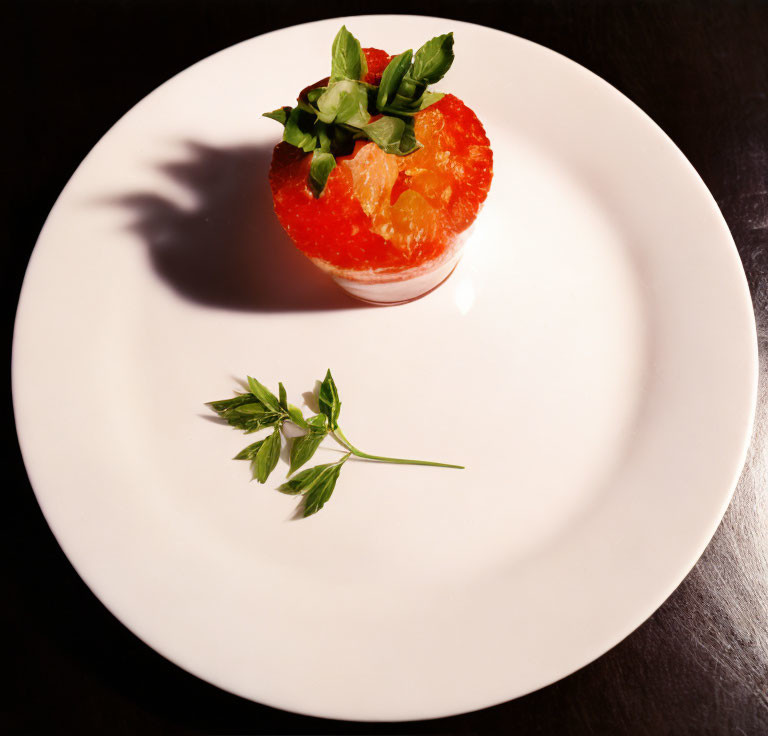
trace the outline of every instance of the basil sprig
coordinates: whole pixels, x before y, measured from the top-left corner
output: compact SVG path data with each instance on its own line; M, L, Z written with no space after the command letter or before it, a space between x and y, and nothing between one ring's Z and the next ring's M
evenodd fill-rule
M336 156L349 154L356 140L370 140L387 153L404 156L420 148L414 132L414 115L442 98L444 94L427 91L428 86L441 80L453 63L453 33L448 33L431 39L414 53L410 49L394 57L384 71L379 86L364 83L367 65L360 43L343 25L333 41L330 79L327 86L314 88L300 98L296 107L285 106L263 115L284 125L283 140L312 155L308 183L315 197L320 197L336 164Z
M388 457L368 454L351 445L338 424L341 406L338 390L329 369L319 389L317 397L319 413L305 420L300 409L288 403L286 390L281 382L277 396L251 376L247 378L249 392L238 394L234 398L211 402L206 404L230 425L247 433L270 427L273 431L262 439L250 444L238 453L234 459L250 461L253 479L263 484L278 464L282 445L281 431L287 421L306 431L291 441L289 479L277 488L282 492L291 495L303 495L299 511L301 516L309 516L319 511L331 497L342 467L352 455L369 460L399 464L420 465L461 469L463 466L435 462ZM347 452L338 462L316 466L296 473L298 469L310 460L328 435L332 436Z

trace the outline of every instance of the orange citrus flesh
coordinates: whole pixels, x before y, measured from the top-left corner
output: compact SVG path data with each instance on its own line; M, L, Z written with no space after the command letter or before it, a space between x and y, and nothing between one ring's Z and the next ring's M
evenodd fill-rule
M305 254L337 268L347 270L396 272L416 267L439 258L474 221L490 187L492 176L492 152L482 125L472 110L453 95L447 94L439 101L415 115L415 134L422 148L406 156L387 154L371 142L358 141L350 155L339 157L320 198L315 199L307 183L311 156L284 141L275 147L270 172L270 181L276 214L287 233ZM364 49L369 69L365 80L376 85L391 57L381 50Z

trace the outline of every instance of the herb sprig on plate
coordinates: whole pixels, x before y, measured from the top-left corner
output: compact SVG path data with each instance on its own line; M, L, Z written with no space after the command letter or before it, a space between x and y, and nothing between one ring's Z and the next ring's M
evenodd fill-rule
M224 400L210 402L206 404L231 426L248 434L266 429L273 430L263 438L248 445L236 455L234 459L250 461L253 479L264 484L278 463L282 447L282 431L288 422L303 430L303 434L291 440L289 479L277 488L283 493L303 496L299 514L306 517L318 512L331 497L342 467L353 456L380 462L462 469L463 466L437 462L389 457L365 453L354 446L345 436L339 425L341 402L334 380L329 369L316 395L320 412L308 418L304 417L301 409L287 402L287 393L282 383L278 384L277 396L253 377L247 379L249 391ZM295 473L311 459L327 435L332 437L348 451L339 461L312 467Z
M437 83L448 71L454 60L452 32L430 39L414 53L409 49L393 58L384 71L379 86L363 82L368 70L365 55L358 40L343 25L333 42L331 74L327 85L313 88L301 96L296 107L285 106L263 115L284 125L283 141L312 154L309 175L309 185L316 199L321 195L338 156L350 153L356 140L369 139L387 153L405 156L421 147L415 136L414 115L442 98L444 94L428 91L428 86Z

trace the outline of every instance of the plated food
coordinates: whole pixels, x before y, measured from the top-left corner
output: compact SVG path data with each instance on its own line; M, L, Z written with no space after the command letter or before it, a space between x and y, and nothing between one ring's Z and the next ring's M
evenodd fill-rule
M477 25L416 16L388 15L318 21L253 38L194 65L151 94L108 131L65 188L40 235L22 287L12 347L14 415L29 479L59 545L92 591L131 631L178 666L226 691L284 710L330 718L377 722L442 717L507 701L567 675L614 646L666 599L691 568L721 520L749 444L758 375L754 317L741 261L716 204L688 160L640 109L585 68L532 42ZM272 120L254 127L252 115L289 101L284 82L263 70L278 67L303 86L304 58L321 58L343 22L384 49L406 29L414 44L454 29L458 55L447 79L491 128L495 171L471 263L428 297L396 309L338 309L335 301L300 300L286 270L262 271L253 240L269 242L275 214L257 207L267 179L259 163L280 130ZM330 365L341 389L343 433L366 450L462 463L463 471L347 460L323 513L292 523L293 499L274 491L279 465L264 486L247 483L248 461L228 461L251 440L201 417L200 400L225 395L248 370L274 390L280 379L316 413L321 407L300 394ZM346 452L329 437L297 474L314 465L338 462ZM248 268L254 298L236 307L225 293ZM170 245L180 246L173 274L153 257ZM214 282L220 299L196 291L189 276ZM273 445L256 461L257 474L269 469ZM127 225L146 211L154 215L141 230Z
M343 26L333 42L331 76L302 90L295 107L284 107L265 114L284 125L283 141L276 146L269 174L276 215L296 246L354 296L371 302L396 303L418 297L441 283L456 266L469 229L476 218L491 186L493 155L483 126L473 111L454 95L433 92L427 88L442 79L454 60L452 33L433 38L414 53L410 49L394 57L379 49L362 48L358 40Z

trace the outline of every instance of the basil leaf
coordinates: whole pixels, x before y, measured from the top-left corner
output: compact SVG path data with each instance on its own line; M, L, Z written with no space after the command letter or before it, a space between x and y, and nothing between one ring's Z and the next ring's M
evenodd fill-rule
M376 101L376 108L382 111L395 95L407 72L410 67L413 54L412 50L410 49L394 57L384 70L378 90Z
M238 406L256 401L256 397L251 393L242 393L230 399L208 402L206 405L212 408L217 413L221 414L221 413Z
M238 414L245 415L262 414L266 412L265 407L259 402L254 402L245 404L235 407L232 411Z
M327 87L317 87L308 91L306 97L309 104L314 106L321 95L326 91Z
M405 119L389 116L383 116L376 121L365 126L362 130L363 134L371 140L385 152L401 156L411 153L421 147L415 136L415 120L411 117Z
M278 385L279 389L279 404L280 408L287 412L288 403L287 400L287 394L283 384L280 381Z
M262 116L275 120L283 125L285 125L289 116L291 115L292 109L290 106L285 106L271 112L263 113Z
M297 100L297 108L309 114L314 118L317 114L317 109L313 105L302 99Z
M334 489L342 466L349 456L336 463L316 466L299 473L287 482L279 486L278 490L293 495L304 492L304 499L303 516L306 517L319 511L329 499Z
M327 434L327 430L317 431L310 430L304 435L295 439L291 449L289 474L291 474L308 461L313 456Z
M275 427L281 423L284 415L277 413L266 413L252 418L239 417L243 420L241 424L229 423L238 428L243 430L247 434L253 433L265 428Z
M317 414L308 419L306 423L308 428L309 428L313 431L320 431L325 432L327 427L327 418L325 414Z
M289 475L291 474L302 465L310 459L328 432L327 425L327 417L323 414L318 414L304 422L309 432L295 440L291 450L290 465Z
M253 409L248 409L243 412L240 411L242 406L232 406L219 413L219 416L225 420L230 426L250 433L257 431L261 428L275 426L282 418L282 414L265 410L261 404L255 404L251 395L251 403L243 406L253 406Z
M399 150L400 140L403 134L405 127L404 121L400 118L388 116L382 116L381 118L365 126L362 130L363 134L383 150L388 153L395 153Z
M323 473L336 464L332 464L320 465L305 470L297 474L291 479L279 486L278 490L286 493L293 494L301 493L310 489L322 478Z
M445 96L444 93L426 91L423 95L418 106L418 110L422 110L431 105L441 100Z
M288 143L302 149L306 152L310 152L315 148L316 142L316 137L313 131L314 121L314 116L304 110L295 107L291 112L286 122L283 136L283 140Z
M308 428L309 426L307 422L304 418L302 413L300 409L294 405L288 404L288 408L287 411L290 419L293 423L302 428Z
M336 112L335 118L335 122L342 124L345 123L354 127L360 127L368 123L371 117L367 110L368 100L368 94L366 90L357 88L359 89L353 93L346 93L341 96Z
M355 127L360 127L369 121L370 116L367 110L368 104L368 92L366 87L358 82L345 79L331 84L317 100L318 118L322 123L346 123Z
M259 449L266 440L259 440L240 451L233 459L238 460L244 459L248 460L252 460L255 456Z
M276 466L279 459L281 446L281 437L279 428L276 428L271 435L267 437L259 448L252 463L253 477L260 483L264 483Z
M231 413L224 413L220 415L230 426L237 429L246 430L248 425L252 420L251 418L240 415L234 410L231 410Z
M389 113L401 116L411 116L437 102L444 97L444 93L431 92L427 91L418 100L404 102L401 100L397 99L382 109L383 114Z
M330 152L332 141L329 134L330 126L319 121L315 125L315 130L318 141L318 147L321 152Z
M248 376L247 379L248 385L251 392L267 409L273 412L280 413L280 407L279 402L275 395L254 378Z
M413 118L409 118L404 121L404 128L400 143L399 150L396 155L408 155L421 147L415 136L415 122Z
M333 431L338 425L338 420L341 404L336 386L329 369L319 391L318 400L321 412L327 417L329 426Z
M287 495L297 495L303 492L301 489L291 486L291 480L277 487L277 490Z
M330 153L316 149L313 154L310 166L309 175L309 184L315 198L319 198L325 188L329 175L335 167L336 163L334 156Z
M320 511L330 498L334 490L343 462L334 465L325 473L321 476L311 489L307 490L304 496L303 511L303 517L305 518Z
M332 61L330 83L342 79L360 80L367 74L367 64L359 41L343 25L334 39L332 49Z
M400 85L394 98L392 103L407 107L415 107L427 88L427 83L421 80L414 79L410 71L404 78Z
M454 60L453 45L454 41L452 32L434 38L423 45L414 55L412 77L426 84L434 84L440 80L450 68Z

